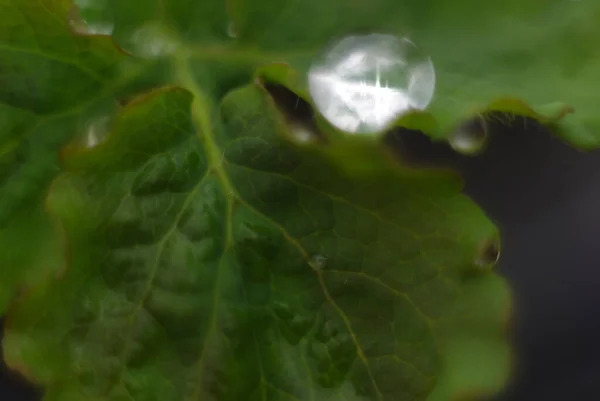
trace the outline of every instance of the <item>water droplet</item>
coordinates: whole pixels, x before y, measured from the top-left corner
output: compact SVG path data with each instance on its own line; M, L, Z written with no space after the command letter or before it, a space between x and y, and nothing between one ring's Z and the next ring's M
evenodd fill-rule
M484 148L487 141L488 135L487 123L483 117L478 117L464 124L460 127L449 137L448 141L453 149L460 153L468 155L473 155L481 152Z
M146 58L156 58L170 55L177 51L178 45L172 34L165 28L156 24L150 24L141 28L134 33L131 38L132 47L132 51L135 55Z
M228 26L227 27L227 34L230 38L234 38L234 39L238 37L238 33L236 29L235 25L233 22L229 22Z
M74 0L75 7L71 9L69 16L69 22L71 29L75 32L80 34L105 35L112 35L114 28L114 24L106 14L105 10L109 9L105 0Z
M307 144L315 142L318 138L318 134L305 125L301 124L293 124L293 122L290 126L289 131L291 134L292 140L297 142L301 144Z
M475 261L475 265L482 268L493 267L497 262L499 260L501 248L499 238L495 237L491 239L484 242Z
M308 262L311 268L318 271L322 270L325 266L327 262L327 258L325 256L321 255L314 255L310 257L309 262Z
M411 110L423 110L428 106L433 97L435 86L435 72L431 59L422 53L410 39L383 34L347 36L329 48L312 63L308 77L310 93L318 109L331 124L344 131L351 133L374 133L384 129L400 116Z
M89 148L93 148L97 146L103 142L106 138L110 132L110 128L111 118L108 116L101 116L89 121L85 129L83 139L83 143L85 147Z

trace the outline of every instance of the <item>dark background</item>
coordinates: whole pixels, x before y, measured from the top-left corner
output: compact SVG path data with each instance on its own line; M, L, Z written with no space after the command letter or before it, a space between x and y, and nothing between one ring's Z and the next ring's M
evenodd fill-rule
M507 128L494 127L485 153L475 157L458 156L444 145L433 145L422 135L404 132L393 136L392 142L416 160L456 167L462 172L466 182L465 191L482 207L502 230L502 253L497 270L511 281L516 300L512 334L517 360L512 382L494 401L600 401L600 274L600 152L581 152L569 147L553 137L544 129L529 121L522 120ZM0 371L0 400L5 401L38 401L41 393L3 367Z

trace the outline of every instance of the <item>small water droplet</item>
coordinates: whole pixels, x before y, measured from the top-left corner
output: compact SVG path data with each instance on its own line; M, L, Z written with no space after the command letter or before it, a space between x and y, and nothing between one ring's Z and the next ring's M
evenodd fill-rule
M433 97L435 86L435 72L431 59L422 53L410 39L383 34L364 35L348 36L327 49L321 56L315 59L309 71L308 81L311 95L317 107L324 117L334 126L349 133L371 133L378 132L386 128L403 114L412 110L423 110L428 106Z
M313 131L308 127L302 124L293 124L293 122L290 126L289 131L293 140L301 144L306 144L315 142L318 138L318 134Z
M464 124L460 127L449 137L448 141L451 147L457 152L468 155L473 155L479 153L484 149L488 136L488 132L487 123L483 117L478 117Z
M109 133L110 129L111 118L108 116L101 116L89 121L85 129L83 140L84 146L88 148L93 148L101 144L105 140Z
M75 32L80 34L105 35L112 35L114 28L114 24L107 15L105 10L109 9L105 0L75 0L74 3L75 7L71 9L69 16L69 22L71 29Z
M311 268L318 271L323 270L327 262L327 258L325 256L321 255L315 255L311 256L308 262Z
M492 267L498 262L500 255L501 247L499 238L495 237L485 241L480 249L479 253L476 258L475 265L482 268Z
M149 24L139 29L132 35L131 40L132 51L135 55L146 58L156 58L171 55L177 51L178 47L177 42L167 29L157 24Z
M238 33L234 23L230 21L227 27L227 34L230 38L234 38L234 39L238 37Z

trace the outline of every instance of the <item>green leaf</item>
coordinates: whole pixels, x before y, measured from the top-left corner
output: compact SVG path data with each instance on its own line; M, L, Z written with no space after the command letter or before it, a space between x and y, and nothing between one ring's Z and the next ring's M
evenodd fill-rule
M0 0L0 266L0 309L4 308L19 286L27 288L11 310L4 346L6 362L46 388L46 400L332 400L445 400L495 391L504 384L510 360L504 333L510 298L505 282L480 263L487 244L498 236L494 227L471 201L461 194L461 183L452 173L402 167L375 138L349 138L319 123L330 143L297 144L290 140L290 125L256 77L278 81L307 99L303 77L312 58L333 38L366 28L408 35L434 58L439 83L430 118L414 118L431 129L434 137L444 137L457 122L490 108L534 115L553 125L569 106L577 111L563 120L582 128L563 134L579 146L596 144L591 98L582 91L591 74L560 63L573 36L594 34L597 5L548 2L542 25L555 33L555 43L573 21L581 22L565 40L562 55L528 52L548 39L526 21L535 22L542 3L533 0L486 5L467 0L449 5L440 1L341 0L313 1L117 1L89 2L79 13L89 32L110 28L124 55L107 36L82 34L82 22L67 0ZM586 46L580 57L593 72L595 52ZM571 86L562 75L576 71ZM238 38L228 37L230 23Z
M70 1L10 1L2 0L0 4L0 262L3 278L0 282L0 311L4 311L15 286L25 281L31 283L57 269L57 262L46 253L44 263L36 263L41 255L34 249L58 249L52 243L56 236L53 226L45 216L41 202L47 185L58 172L58 149L75 134L86 109L91 106L98 106L101 100L112 96L112 91L120 79L117 74L117 64L124 55L117 50L109 37L92 37L74 36L67 26L66 16ZM41 270L32 271L24 266L39 266Z
M361 177L346 176L320 148L295 146L281 135L282 122L267 92L255 84L231 92L221 103L218 120L210 123L199 92L192 93L182 89L164 88L134 100L117 115L111 136L100 147L69 152L64 160L70 171L54 183L47 207L63 221L69 265L64 277L46 282L21 301L12 315L5 342L7 362L48 386L48 400L112 399L321 400L447 399L454 394L496 390L504 381L509 357L502 333L509 294L503 280L475 264L484 240L495 236L491 223L459 192L460 183L449 173L397 169L389 159L386 168ZM198 141L195 127L206 127Z

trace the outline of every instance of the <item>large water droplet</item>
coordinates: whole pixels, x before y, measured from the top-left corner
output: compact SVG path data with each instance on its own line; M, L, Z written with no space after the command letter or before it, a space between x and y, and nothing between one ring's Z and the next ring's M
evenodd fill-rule
M464 124L455 131L447 140L453 149L462 154L471 155L477 154L483 150L487 141L488 133L487 123L483 117L479 117Z
M435 72L431 59L422 53L413 42L408 39L385 34L348 36L333 45L314 61L309 71L309 90L316 106L326 119L337 128L350 133L374 133L384 129L400 116L412 110L423 110L428 106L433 97L435 86Z
M178 49L178 44L173 35L165 28L156 24L149 24L141 28L134 33L131 38L131 43L132 51L135 55L146 58L155 58L167 56L173 54Z
M325 256L321 255L314 255L312 256L311 256L308 262L311 268L318 271L322 270L325 266L327 262L327 258Z

